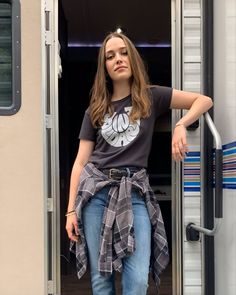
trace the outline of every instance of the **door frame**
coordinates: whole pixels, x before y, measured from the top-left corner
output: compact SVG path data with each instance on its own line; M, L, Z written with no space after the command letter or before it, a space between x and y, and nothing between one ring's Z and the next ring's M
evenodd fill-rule
M58 0L41 0L41 13L42 67L42 109L43 119L44 157L44 200L45 204L44 219L44 224L45 232L44 237L45 257L45 294L60 294L60 219L60 200L59 196L60 192L59 163L59 131L58 118L59 114L58 107L58 76L60 72L58 37Z
M172 180L171 184L172 188L172 215L171 213L172 219L172 295L182 295L183 286L182 285L183 270L182 265L182 196L182 167L181 163L177 163L172 160ZM182 49L181 51L182 43L182 0L171 0L171 40L172 56L171 54L172 62L172 87L179 89L182 89ZM182 117L182 112L178 110L172 110L172 133L176 122Z
M42 65L43 69L42 86L44 91L43 102L43 109L45 126L44 131L44 137L45 141L44 148L45 159L44 163L45 177L45 201L47 204L47 209L45 213L45 245L47 252L45 259L45 274L48 284L46 294L61 294L60 285L61 276L60 275L60 206L59 161L59 138L58 115L58 68L59 64L58 47L58 0L42 0ZM183 247L182 243L183 237L182 200L183 193L182 182L182 165L172 162L172 275L173 295L183 295ZM183 0L171 0L171 18L172 40L172 86L182 90L182 79L183 75L182 70L182 20ZM181 118L182 114L180 111L172 111L172 131L176 122Z

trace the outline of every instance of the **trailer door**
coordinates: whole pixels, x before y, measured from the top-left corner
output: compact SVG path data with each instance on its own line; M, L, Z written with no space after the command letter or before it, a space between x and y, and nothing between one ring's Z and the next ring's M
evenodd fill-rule
M183 164L179 165L173 164L173 193L173 243L177 246L173 248L173 294L190 295L214 295L214 241L213 237L218 229L219 222L222 217L222 150L220 137L209 114L188 127L188 135L189 152ZM212 1L191 0L173 1L172 36L172 45L173 87L189 91L203 93L212 97L213 79L213 50L212 46L213 30L213 23L212 18L213 12ZM216 161L216 187L213 191L213 160ZM173 114L173 126L183 114L176 110ZM214 203L213 196L217 198L215 212L213 207ZM213 158L213 146L216 150L215 160Z

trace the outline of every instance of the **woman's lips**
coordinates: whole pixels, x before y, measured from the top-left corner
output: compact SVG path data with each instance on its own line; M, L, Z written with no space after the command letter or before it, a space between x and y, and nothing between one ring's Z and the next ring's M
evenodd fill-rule
M122 66L118 67L114 70L116 71L124 69L128 69L126 68L128 67Z

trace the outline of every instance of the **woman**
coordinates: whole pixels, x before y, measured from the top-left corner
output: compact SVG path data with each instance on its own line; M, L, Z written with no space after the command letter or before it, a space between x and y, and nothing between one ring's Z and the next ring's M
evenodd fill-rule
M151 145L152 133L156 119L170 108L175 109L186 109L190 110L175 125L172 141L172 153L175 161L183 160L187 151L186 132L186 127L195 121L212 106L212 100L208 97L199 94L186 92L166 87L149 85L143 62L131 41L123 34L111 33L105 39L100 49L98 60L98 67L92 91L90 106L85 114L80 134L80 143L78 153L72 169L66 228L69 237L76 245L76 249L78 276L82 276L86 270L87 258L89 258L93 295L108 295L115 294L114 281L114 270L122 271L122 289L124 295L146 295L148 284L148 273L151 265L156 284L159 285L159 275L168 263L168 250L164 228L159 206L150 187L146 173L147 161Z

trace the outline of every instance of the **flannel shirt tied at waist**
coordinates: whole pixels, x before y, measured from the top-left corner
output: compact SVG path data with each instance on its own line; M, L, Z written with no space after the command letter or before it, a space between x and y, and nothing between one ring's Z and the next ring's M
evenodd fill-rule
M146 170L142 169L135 173L130 177L124 177L119 181L110 179L91 163L87 163L80 176L80 183L76 199L75 206L76 213L78 220L78 225L80 236L80 242L75 242L71 241L70 250L75 253L78 278L81 278L87 269L87 252L86 241L83 229L82 210L88 201L100 190L106 186L110 186L107 204L104 212L101 232L100 251L98 264L98 268L101 274L105 276L111 275L113 270L118 271L122 271L122 258L135 252L135 235L133 225L133 217L131 195L131 189L134 188L138 189L145 200L152 227L152 244L150 265L155 283L159 288L160 280L160 275L167 265L169 260L168 247L164 225L159 205L155 195L150 186ZM120 227L123 232L118 232Z

